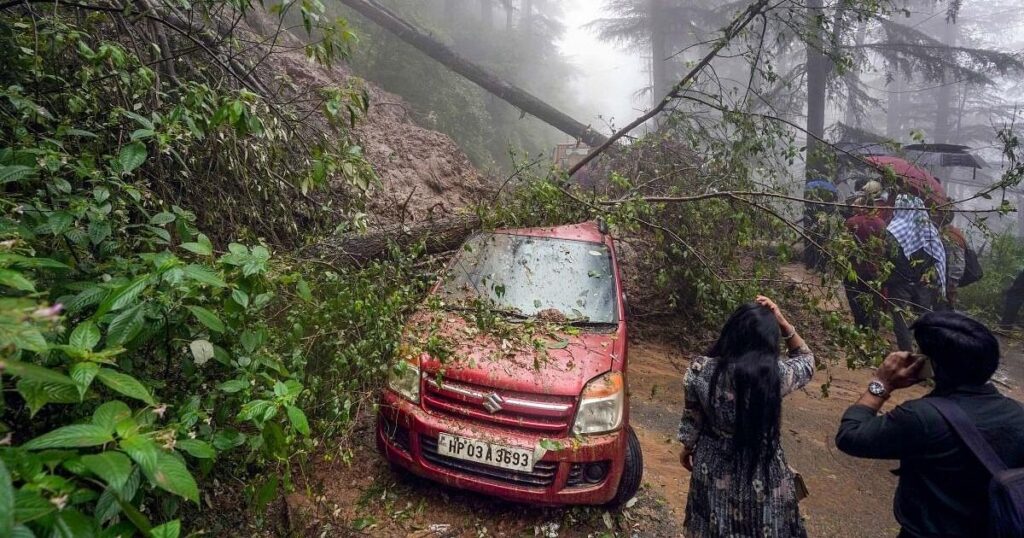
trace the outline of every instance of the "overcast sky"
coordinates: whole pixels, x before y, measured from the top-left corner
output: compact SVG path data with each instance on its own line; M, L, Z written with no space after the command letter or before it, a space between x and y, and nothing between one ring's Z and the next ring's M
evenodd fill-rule
M583 105L592 110L589 117L579 119L604 132L609 131L597 115L601 115L607 120L613 118L616 126L621 127L642 113L642 105L634 97L637 90L647 85L648 77L637 54L600 41L593 32L584 28L586 24L605 15L602 8L604 2L599 0L564 0L566 32L559 45L562 51L577 68L579 75L573 82L573 86Z

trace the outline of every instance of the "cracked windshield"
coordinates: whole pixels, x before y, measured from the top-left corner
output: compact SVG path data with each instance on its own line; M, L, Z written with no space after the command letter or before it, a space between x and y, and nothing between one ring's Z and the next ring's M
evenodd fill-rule
M499 234L481 234L467 242L458 259L450 269L442 287L443 296L455 303L463 303L478 298L491 302L498 310L519 317L540 317L550 321L562 321L593 324L615 324L618 320L615 299L615 283L610 252L605 245L580 241Z

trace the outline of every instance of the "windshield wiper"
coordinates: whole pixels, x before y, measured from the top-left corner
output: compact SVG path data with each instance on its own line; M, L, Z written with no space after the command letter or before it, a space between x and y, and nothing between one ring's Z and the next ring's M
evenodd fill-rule
M615 326L618 324L616 322L606 321L593 321L586 319L580 319L576 320L569 320L564 323L564 325L578 327L600 327Z
M505 309L486 307L484 310L500 315L521 320L530 320L537 319L533 316L529 316L517 311ZM476 312L480 310L480 308L454 305L445 305L445 309L462 312Z

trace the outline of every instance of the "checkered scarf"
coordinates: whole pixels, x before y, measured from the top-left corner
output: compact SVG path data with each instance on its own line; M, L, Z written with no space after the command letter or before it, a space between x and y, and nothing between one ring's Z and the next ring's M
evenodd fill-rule
M909 259L913 254L922 249L934 259L939 281L940 289L944 292L946 284L946 257L945 250L938 231L929 218L923 202L920 198L905 194L900 194L897 198L894 216L887 229L899 243L903 250L904 255Z

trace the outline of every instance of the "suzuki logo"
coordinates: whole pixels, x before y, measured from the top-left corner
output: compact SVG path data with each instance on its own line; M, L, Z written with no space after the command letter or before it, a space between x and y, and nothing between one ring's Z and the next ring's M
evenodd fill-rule
M503 401L502 397L496 393L489 393L484 399L483 403L483 407L492 414L496 413L502 409L502 405Z

